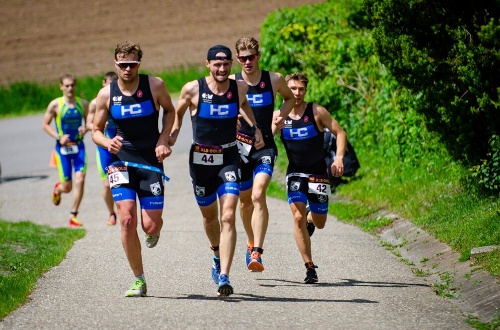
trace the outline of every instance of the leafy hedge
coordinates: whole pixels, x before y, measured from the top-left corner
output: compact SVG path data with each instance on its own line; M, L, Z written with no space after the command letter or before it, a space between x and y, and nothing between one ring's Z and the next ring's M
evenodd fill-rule
M458 3L441 0L366 0L365 5L373 26L373 35L378 54L398 82L421 96L418 103L418 111L425 116L428 128L438 134L452 156L467 166L478 164L485 165L473 167L475 175L482 178L479 182L480 186L491 192L499 192L500 188L488 182L499 180L500 168L493 155L499 155L498 143L488 143L492 138L500 134L499 106L500 76L500 2L493 0L462 2ZM488 172L478 170L485 166L489 168Z
M325 106L347 131L356 148L364 148L370 156L383 157L384 162L405 165L420 165L423 161L432 162L429 157L451 156L469 166L479 164L479 159L500 153L491 149L497 144L487 144L493 134L500 135L500 122L498 118L498 94L496 81L500 79L497 61L499 56L494 50L500 39L498 26L491 20L484 26L473 20L469 30L478 29L473 40L484 40L484 46L475 48L480 42L470 43L465 36L470 32L457 17L453 32L446 23L437 24L450 11L440 12L432 1L378 0L341 0L277 11L268 16L262 27L262 59L264 67L284 73L299 71L306 73L310 80L307 98ZM483 182L499 176L499 169L488 159L488 170L483 169ZM471 7L459 11L464 15ZM493 184L488 187L483 187L492 192ZM454 8L461 7L455 4L449 5ZM484 180L485 173L491 176ZM435 51L432 47L443 47Z
M371 157L376 157L387 164L417 165L430 153L437 154L444 152L434 136L426 131L424 118L416 110L417 99L407 90L399 85L380 62L373 44L371 30L367 27L368 23L361 1L332 1L315 5L277 11L269 15L262 26L263 31L261 45L263 67L287 74L298 70L308 75L309 81L307 99L325 106L346 130L350 139L357 149L362 149Z

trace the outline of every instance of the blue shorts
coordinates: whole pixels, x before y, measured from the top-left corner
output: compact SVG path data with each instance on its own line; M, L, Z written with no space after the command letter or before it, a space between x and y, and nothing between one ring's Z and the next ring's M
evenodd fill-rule
M67 182L72 180L72 176L73 168L75 172L79 172L86 173L87 167L87 162L84 144L82 140L76 144L71 146L62 146L60 143L56 143L55 149L59 176L62 183Z

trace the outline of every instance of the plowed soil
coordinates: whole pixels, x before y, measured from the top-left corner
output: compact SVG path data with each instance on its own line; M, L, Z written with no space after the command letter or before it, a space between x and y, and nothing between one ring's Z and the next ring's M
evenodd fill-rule
M323 2L312 0L222 0L218 1L200 0L144 0L140 1L118 0L109 1L101 0L13 0L2 2L0 20L0 42L3 46L0 64L0 85L21 81L50 82L57 81L62 73L67 72L72 73L78 77L101 74L113 68L113 52L117 43L126 40L131 40L140 44L144 52L142 69L151 72L160 72L171 68L188 65L198 65L204 62L208 48L216 44L223 44L233 49L236 40L242 36L253 36L260 40L260 26L270 12L286 7L297 7L302 5Z

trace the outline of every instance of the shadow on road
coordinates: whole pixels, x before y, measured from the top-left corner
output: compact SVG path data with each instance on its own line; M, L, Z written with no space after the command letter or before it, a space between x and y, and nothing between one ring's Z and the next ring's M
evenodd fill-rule
M24 176L16 176L4 177L0 178L0 183L27 179L36 179L40 180L47 179L48 177L48 175L26 175Z

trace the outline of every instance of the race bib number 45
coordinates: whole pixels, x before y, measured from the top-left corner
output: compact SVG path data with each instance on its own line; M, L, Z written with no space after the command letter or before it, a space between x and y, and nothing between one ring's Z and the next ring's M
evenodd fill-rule
M311 193L322 195L329 195L330 193L330 185L328 177L319 176L315 176L311 175L309 178L308 187L308 192Z
M129 183L129 174L127 170L127 166L123 165L110 165L108 168L108 178L110 185L111 188L119 187L121 184L125 184Z
M195 144L193 154L193 163L203 165L223 165L223 148L219 146L207 146Z

